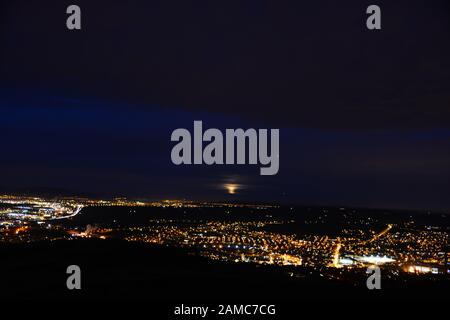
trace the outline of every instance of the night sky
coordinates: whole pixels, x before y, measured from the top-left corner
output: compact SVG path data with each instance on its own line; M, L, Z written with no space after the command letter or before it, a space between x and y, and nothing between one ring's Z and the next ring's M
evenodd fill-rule
M450 209L450 2L446 0L372 1L358 0L336 1L240 1L162 1L0 0L0 189L4 191L46 189L106 196L264 201L313 205L365 206L391 208ZM192 130L193 120L202 120L204 127L231 128L280 128L280 172L274 176L259 176L259 166L174 166L170 159L172 130L182 127ZM82 31L69 31L66 27L66 6L76 4L82 8ZM382 8L382 30L371 31L366 28L366 7L376 3ZM237 183L243 186L235 195L227 195L224 183Z

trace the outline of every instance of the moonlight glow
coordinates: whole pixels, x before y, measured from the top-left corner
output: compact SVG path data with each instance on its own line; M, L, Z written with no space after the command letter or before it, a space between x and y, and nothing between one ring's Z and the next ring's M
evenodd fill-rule
M230 194L235 194L237 191L239 187L239 185L237 184L225 184L224 186L226 189L229 195Z

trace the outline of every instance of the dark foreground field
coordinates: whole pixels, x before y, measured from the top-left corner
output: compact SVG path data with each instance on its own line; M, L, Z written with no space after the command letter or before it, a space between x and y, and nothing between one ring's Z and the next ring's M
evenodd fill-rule
M393 284L382 283L383 289L376 291L368 291L363 280L360 285L324 280L320 275L296 278L287 276L285 272L271 268L245 264L232 264L220 263L187 254L177 249L153 247L147 245L117 241L75 240L58 242L13 245L9 244L0 245L2 283L0 293L1 299L121 299L142 299L178 303L196 302L200 303L225 302L264 302L271 303L283 301L326 300L334 300L413 299L449 299L450 286L448 280L437 282L422 281L406 284ZM82 275L82 289L70 291L66 288L66 267L73 264L81 266Z

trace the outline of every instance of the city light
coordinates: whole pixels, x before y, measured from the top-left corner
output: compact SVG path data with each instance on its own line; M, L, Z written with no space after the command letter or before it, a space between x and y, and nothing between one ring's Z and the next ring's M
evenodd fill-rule
M328 222L332 216L328 209L317 209L304 217L301 213L294 213L295 208L256 204L197 202L182 200L147 201L118 198L108 200L100 199L72 198L50 199L0 195L0 242L18 243L25 242L88 239L99 239L107 241L113 239L159 246L180 248L215 261L261 265L270 265L280 268L307 268L331 279L340 279L351 270L363 270L372 265L383 265L384 270L397 275L404 273L411 275L435 275L443 273L448 256L447 249L448 233L437 226L417 227L409 218L397 224L381 222L372 216L361 216L355 210L351 211L342 208L337 211L343 226L336 235L310 232L306 233L298 232L303 226L320 227L334 225ZM108 210L108 207L116 207L131 223L114 218L94 223L78 223L86 217L87 211ZM225 184L228 194L235 194L240 186L236 184ZM202 214L207 211L216 212L208 219ZM155 212L162 214L159 218L148 218ZM145 218L142 223L136 223L140 215Z

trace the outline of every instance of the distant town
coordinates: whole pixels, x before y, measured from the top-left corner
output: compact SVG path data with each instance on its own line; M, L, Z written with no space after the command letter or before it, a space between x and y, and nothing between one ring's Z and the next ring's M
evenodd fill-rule
M188 253L227 263L245 263L259 265L274 265L289 276L296 276L299 270L311 270L326 278L347 280L354 272L361 272L371 265L381 266L391 279L400 278L405 275L438 279L450 273L448 261L449 216L445 214L434 214L428 213L409 215L404 212L394 214L360 209L289 207L275 205L198 202L175 200L147 201L118 198L110 200L98 200L74 197L67 197L48 199L37 197L2 195L0 199L0 241L6 243L24 243L48 241L75 241L81 238L112 239L149 244L155 246L184 248Z

